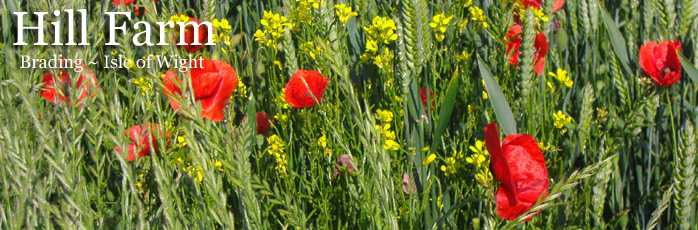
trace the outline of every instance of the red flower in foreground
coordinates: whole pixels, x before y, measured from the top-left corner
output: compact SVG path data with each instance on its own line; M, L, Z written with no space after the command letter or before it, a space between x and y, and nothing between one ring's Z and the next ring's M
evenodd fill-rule
M675 42L668 41L664 41L658 44L654 42L650 42L643 45L640 49L639 65L655 82L665 87L668 87L675 83L680 79L681 73L681 64L677 52L680 52L681 47L680 40L673 41Z
M266 134L268 129L270 128L271 124L273 121L269 119L266 113L258 113L260 112L256 113L256 120L257 134ZM245 121L247 117L243 117L243 121Z
M323 95L329 79L322 76L318 71L312 70L298 70L291 78L285 87L285 100L292 106L296 108L302 108L311 107L317 104L317 102L321 101Z
M194 53L203 48L205 43L207 43L209 39L208 36L208 25L201 25L198 29L198 39L199 45L192 45L195 41L195 33L194 26L190 25L185 26L185 31L184 35L178 35L180 36L184 36L184 38L186 45L182 45L178 45L179 47L184 49L190 53ZM197 20L189 16L189 21L185 23L195 22L198 25L202 23L202 21ZM175 24L175 31L179 32L180 28L178 24ZM179 44L179 40L181 37L176 38L172 38ZM212 30L214 28L209 28Z
M497 126L494 122L484 127L486 145L487 149L491 156L491 162L490 166L493 174L500 183L496 197L496 204L497 214L501 217L508 220L512 220L523 214L531 208L541 196L547 196L549 187L548 174L543 155L536 141L529 135L516 134L508 135L500 146L500 140ZM530 221L531 218L524 221Z
M86 68L83 63L83 72L80 72L74 89L71 80L66 72L62 71L60 78L60 86L57 78L50 72L43 75L42 80L44 85L42 85L40 95L50 102L55 103L63 103L67 101L72 104L69 100L71 93L81 93L76 103L80 104L82 100L89 96L94 98L94 93L97 89L97 80L92 71Z
M130 161L154 154L158 154L159 152L157 144L158 138L162 138L162 132L161 128L158 124L148 123L149 124L144 124L132 126L127 130L124 133L129 139L127 160ZM167 132L165 137L165 141L169 146L169 138L170 132ZM113 148L120 154L122 154L122 150L118 145ZM151 151L151 143L153 144Z
M224 117L223 113L226 103L230 98L237 85L237 74L231 66L224 62L216 60L203 59L202 66L198 66L190 69L191 75L190 79L194 95L196 101L202 103L202 117L214 121L222 121ZM178 110L181 106L176 99L182 100L181 90L178 86L182 86L183 82L179 79L173 70L168 70L163 83L165 87L164 92L168 98L171 106L174 110ZM193 60L188 65L193 66L196 65L192 62L198 62L198 60Z
M522 3L525 9L532 7L536 9L540 9L543 1L541 0L517 0L517 1ZM562 8L564 5L565 1L563 0L556 0L553 4L553 12L555 12Z
M114 0L110 3L113 5L128 5L135 2L135 0ZM135 6L137 7L134 7L135 14L136 16L140 16L141 14L145 15L146 11L143 7L143 13L140 12L141 10L139 6ZM157 4L157 1L155 0L152 1Z
M423 87L421 87L420 90L420 94L422 103L424 107L427 107L427 98L426 89ZM430 89L429 92L429 102L430 100L433 107L435 103L434 97L434 94Z
M504 40L508 40L507 47L508 45L507 54L512 56L510 56L509 63L516 66L518 69L518 63L519 49L521 45L521 36L516 36L522 33L522 27L519 25L513 25L508 31L507 37L506 35ZM547 54L549 47L547 40L547 37L542 33L536 34L535 43L535 50L536 48L535 57L534 71L540 76L543 72L545 64L545 58Z

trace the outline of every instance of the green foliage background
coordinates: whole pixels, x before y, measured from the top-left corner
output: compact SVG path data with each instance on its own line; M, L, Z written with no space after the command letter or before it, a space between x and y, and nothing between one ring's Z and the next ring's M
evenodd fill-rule
M132 11L131 7L110 5L108 1L28 0L1 0L0 65L0 217L0 229L150 229L154 228L231 229L505 229L509 228L564 229L691 229L696 227L696 137L698 82L697 4L695 0L567 0L562 10L552 14L552 0L544 0L542 10L549 19L537 28L547 35L550 46L543 76L533 74L533 12L524 13L520 69L508 64L506 32L514 22L513 1L473 0L472 5L483 9L489 26L485 29L473 20L465 1L453 0L326 0L316 8L301 9L297 1L200 0L140 2L147 12L129 23L167 21L171 15L183 14L202 20L227 19L231 25L229 45L221 41L195 54L231 64L248 90L236 89L223 122L216 123L198 118L196 110L178 114L170 108L159 76L167 69L104 69L104 56L118 54L135 60L150 55L186 55L174 45L135 47L130 39L138 30L117 35L122 46L104 46L108 37L105 11ZM550 195L531 210L542 210L531 222L505 221L496 215L493 194L496 182L486 186L474 180L480 169L465 162L477 140L483 140L483 125L496 120L505 133L526 133L551 149L544 151L550 179ZM19 68L21 55L50 59L54 53L99 63L91 67L99 81L100 90L82 106L54 105L40 97L41 77L48 70ZM66 9L88 9L89 46L15 46L17 22L13 12L48 12ZM678 83L665 89L644 76L637 63L640 46L648 41L681 40L683 75ZM128 162L113 150L116 145L124 148L128 140L123 134L128 127L149 122L172 125L172 146L181 136L189 147L170 147L158 156ZM296 69L316 69L331 80L319 105L303 110L283 107L282 89ZM395 20L398 38L386 46L394 56L387 68L359 61L366 47L365 27L378 15ZM310 12L312 20L289 29L274 49L253 40L265 10L291 18L294 11ZM390 123L401 149L385 150L375 115L377 109L392 111L396 117ZM286 173L274 169L276 162L268 152L267 136L277 135L283 140L288 162ZM256 135L253 119L241 119L260 111L277 118L268 135ZM442 41L435 40L429 24L435 14L454 15ZM338 156L348 154L356 171L331 179ZM344 24L339 21L333 5L344 3L359 14ZM570 89L562 86L546 73L566 69L574 84ZM557 110L573 118L564 134L552 124ZM462 167L447 177L440 168L453 156ZM435 92L427 108L420 102L420 86ZM144 77L153 87L145 91L130 80ZM178 158L202 169L196 174L184 169ZM433 152L438 159L425 167L423 159ZM54 40L53 27L46 22L47 41ZM325 150L317 141L324 135L328 141ZM25 34L31 42L37 36L35 31ZM211 162L216 160L223 164L220 171ZM168 143L164 140L157 140L162 150ZM546 83L557 84L553 93ZM67 37L66 29L56 36ZM411 180L404 182L405 172Z

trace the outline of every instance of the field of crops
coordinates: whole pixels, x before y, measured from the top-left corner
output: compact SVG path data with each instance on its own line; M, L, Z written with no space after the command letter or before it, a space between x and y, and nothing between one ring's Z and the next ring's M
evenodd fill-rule
M695 229L698 224L697 136L698 127L698 0L220 0L0 0L0 229Z

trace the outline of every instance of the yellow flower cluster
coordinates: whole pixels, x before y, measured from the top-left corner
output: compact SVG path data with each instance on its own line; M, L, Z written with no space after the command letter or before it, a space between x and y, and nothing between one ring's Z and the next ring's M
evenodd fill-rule
M325 134L323 132L323 135L318 139L317 143L319 148L323 149L324 151L324 153L327 157L331 157L332 155L332 150L327 148L327 139Z
M535 19L535 23L538 24L541 22L548 22L549 18L544 14L543 10L539 9L536 9L532 6L528 8L534 13ZM525 21L525 13L526 9L524 7L522 3L518 2L517 1L514 7L518 12L519 17L521 21Z
M395 22L391 19L387 17L383 17L377 16L372 21L372 25L364 28L368 37L373 41L381 43L388 44L392 41L397 40L397 34L395 34L396 27Z
M433 154L428 155L423 161L423 165L426 166L427 166L436 159L436 155L432 153Z
M484 28L490 27L486 21L486 18L482 9L476 6L472 6L468 9L471 15L471 19L476 22L478 23L478 25L483 27Z
M566 70L562 69L558 69L557 68L556 73L550 72L548 74L556 79L559 83L564 85L569 88L570 88L573 86L573 82L567 74L568 73ZM554 87L552 87L552 83L549 83L549 87L553 88L553 92L554 91Z
M339 5L335 5L336 13L342 23L346 25L348 19L359 15L357 14L359 13L352 11L351 7L349 7L345 4L337 4Z
M140 78L133 78L129 81L132 83L136 85L140 91L143 96L147 95L146 94L146 92L148 92L152 91L153 86L149 80L143 77L138 77Z
M444 173L447 176L455 174L457 170L463 167L463 165L460 161L461 158L462 160L463 153L459 151L460 152L455 152L454 151L453 156L449 157L446 158L445 162L446 164L441 166L440 168Z
M565 132L566 134L567 129L565 128L563 129L563 127L570 123L571 123L572 119L571 117L566 115L561 111L557 111L557 113L553 113L554 120L554 124L556 128L561 129L563 130L559 131L564 135Z
M173 22L175 25L178 22L188 22L190 18L188 16L181 14L177 14L179 15L173 15L171 16L169 21L167 22Z
M395 23L391 18L378 16L373 19L371 26L364 27L367 37L365 54L361 55L361 61L364 62L371 60L380 68L383 69L391 70L390 66L394 57L394 56L387 47L380 48L388 44L392 41L397 40L397 35L395 32L396 28Z
M184 134L180 134L177 138L177 142L176 146L181 148L187 146L186 137Z
M226 45L231 46L230 37L230 32L232 28L227 19L223 19L219 21L219 20L214 18L212 22L212 25L216 33L213 34L213 41L216 42L223 41Z
M307 41L309 42L303 43L300 46L300 50L304 53L311 57L311 59L316 60L316 54L323 53L324 51L322 47L317 45L312 41Z
M176 163L177 165L182 167L182 170L188 174L195 182L200 183L203 181L203 174L204 170L202 166L200 165L193 165L190 158L182 159L181 157L176 159ZM219 171L223 171L222 164L222 162L217 160L211 160L210 163L214 165L215 169Z
M553 146L550 143L538 142L538 145L542 152L546 152Z
M143 175L142 173L138 175L136 179L136 185L140 191L141 189L142 191L143 183L145 181L144 177L144 173Z
M288 164L287 159L286 153L284 151L284 143L282 139L278 136L276 135L271 135L267 140L269 144L269 146L267 150L270 155L274 156L275 159L277 164L275 168L278 172L285 173L286 171L286 165Z
M492 178L491 172L489 170L489 154L486 148L484 148L485 144L483 141L476 140L475 146L469 146L470 150L474 152L470 157L466 157L466 162L472 165L477 169L476 180L480 185L485 186L489 186L490 182Z
M385 123L388 123L393 121L394 116L393 112L386 110L382 110L378 109L376 113L377 117L377 119Z
M312 18L313 20L312 11L314 9L318 9L321 5L325 5L324 1L312 0L295 0L298 4L292 12L291 11L290 17L294 24L294 29L300 28L300 24L307 24L312 25Z
M433 22L430 23L430 26L434 32L435 37L438 42L443 41L445 37L445 33L449 24L453 17L453 16L446 17L444 14L438 14L433 16Z
M382 125L376 125L376 129L379 131L381 136L384 141L383 146L386 150L399 150L401 146L398 142L395 141L396 137L395 132L391 131L391 127L390 123L393 119L394 115L391 111L383 110L378 109L376 113L378 120L382 121Z
M276 49L276 45L282 37L286 29L292 25L287 18L278 14L275 14L269 11L264 11L264 16L260 21L262 25L264 30L258 29L254 34L255 40L266 45L267 46Z
M247 87L242 81L240 77L239 76L237 87L235 91L237 93L241 96L246 97L247 95ZM232 99L232 96L231 97Z

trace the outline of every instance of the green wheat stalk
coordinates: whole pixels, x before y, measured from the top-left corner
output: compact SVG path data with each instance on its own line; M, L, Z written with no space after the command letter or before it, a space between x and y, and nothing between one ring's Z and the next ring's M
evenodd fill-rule
M696 167L695 163L696 157L696 140L696 130L690 120L686 120L681 131L681 139L679 144L680 150L675 162L676 164L675 170L673 174L673 181L676 186L675 187L674 205L676 206L676 215L679 221L679 225L680 229L691 229L692 226L691 221L693 214L694 203L693 201L695 197Z

